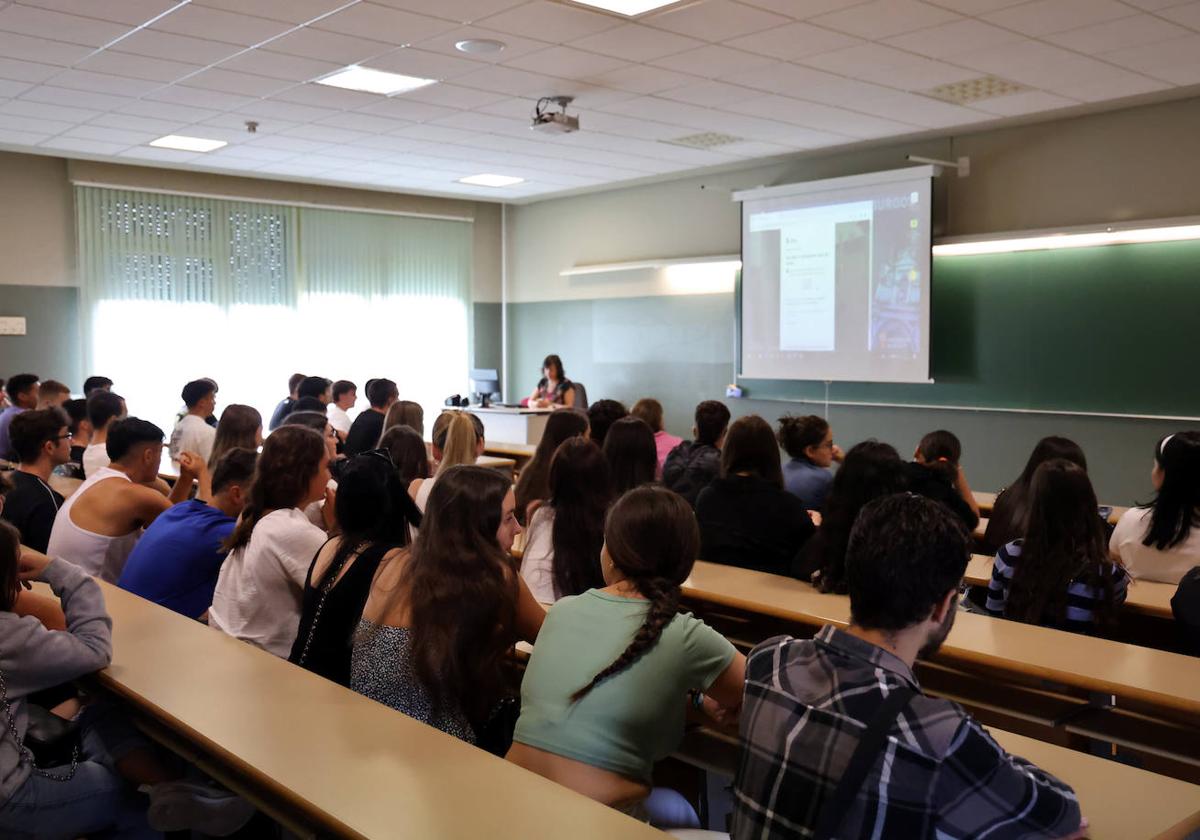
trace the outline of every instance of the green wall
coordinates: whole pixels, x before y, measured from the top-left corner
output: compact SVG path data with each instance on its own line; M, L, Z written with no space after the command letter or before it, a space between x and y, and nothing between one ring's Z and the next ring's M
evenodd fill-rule
M82 339L80 331L78 288L58 286L0 285L0 316L25 316L27 332L24 336L0 336L0 377L7 378L15 373L30 372L44 379L56 379L70 387L74 393L81 395L84 375L82 371Z
M485 303L475 302L472 309L473 329L473 367L477 368L501 370L502 366L502 333L501 320L502 308L500 303Z

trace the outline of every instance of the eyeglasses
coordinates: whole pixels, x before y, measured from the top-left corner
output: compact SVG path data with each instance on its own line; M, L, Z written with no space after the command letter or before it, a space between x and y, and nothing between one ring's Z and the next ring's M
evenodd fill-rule
M72 439L74 434L69 432L64 435L56 436L50 440L58 441L65 439Z

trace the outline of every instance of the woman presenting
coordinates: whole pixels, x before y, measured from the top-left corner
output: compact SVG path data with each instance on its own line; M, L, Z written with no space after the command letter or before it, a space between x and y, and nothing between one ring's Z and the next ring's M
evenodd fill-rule
M543 376L527 401L529 406L541 408L565 406L570 407L574 405L575 395L573 384L564 375L562 362L559 356L551 354L544 359L542 371Z

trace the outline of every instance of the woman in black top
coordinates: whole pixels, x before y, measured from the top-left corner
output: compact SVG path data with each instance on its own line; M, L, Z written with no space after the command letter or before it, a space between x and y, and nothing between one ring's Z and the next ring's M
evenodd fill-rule
M359 623L376 571L409 543L409 525L420 526L421 516L385 450L373 450L352 458L340 477L336 500L336 521L341 534L329 540L316 555L306 578L299 630L288 660L342 685L349 686L353 632Z
M701 533L701 560L785 575L790 574L793 558L816 529L802 501L784 489L780 455L773 429L760 417L751 415L735 421L728 429L721 455L720 474L697 496L696 511Z
M557 354L551 354L544 359L541 378L534 391L528 399L529 406L545 408L557 405L570 407L574 405L575 395L573 384L565 376L561 359Z
M1032 481L1034 473L1041 464L1051 459L1066 459L1087 472L1086 458L1081 448L1075 442L1063 437L1051 436L1040 440L1033 450L1020 476L996 497L988 523L984 539L987 549L993 553L1003 546L1024 536L1025 521L1028 515Z
M613 423L604 440L603 451L610 467L616 498L641 485L654 482L657 463L657 453L654 434L649 425L639 418L632 416L627 416Z
M907 465L907 477L910 491L942 503L960 518L969 531L973 531L979 522L979 510L960 464L961 444L956 436L948 431L940 430L929 433L922 438L914 454L914 460Z

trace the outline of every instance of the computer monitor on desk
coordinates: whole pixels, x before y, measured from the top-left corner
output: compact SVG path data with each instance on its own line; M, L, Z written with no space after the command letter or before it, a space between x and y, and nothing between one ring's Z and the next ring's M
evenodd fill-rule
M498 393L500 388L497 369L471 369L470 374L474 396L476 396L476 404L482 407L490 407L492 395Z

